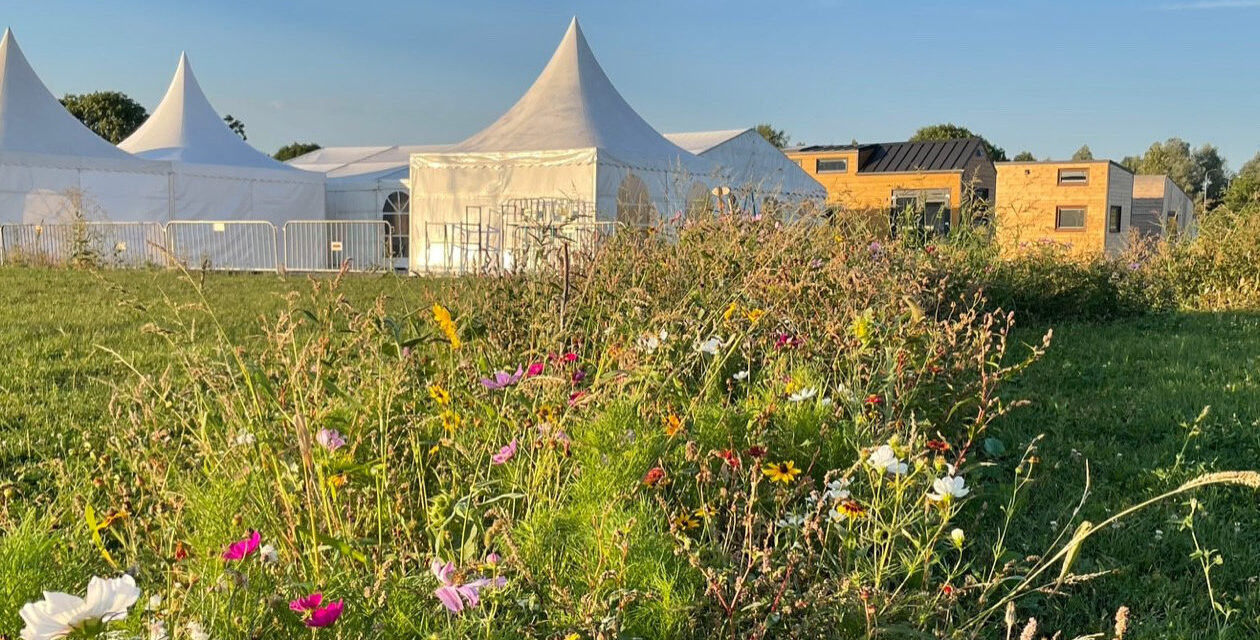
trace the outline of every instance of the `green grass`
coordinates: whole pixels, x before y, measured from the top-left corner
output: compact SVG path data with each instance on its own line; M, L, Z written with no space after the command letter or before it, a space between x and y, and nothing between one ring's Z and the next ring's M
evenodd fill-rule
M1096 522L1121 507L1172 488L1203 471L1257 468L1260 458L1260 315L1247 313L1182 313L1105 323L1064 324L1055 328L1054 342L1046 357L1008 387L1005 396L1031 401L993 427L1010 449L1020 449L1040 434L1038 480L1018 521L1016 547L1029 554L1041 551L1052 538L1051 521L1064 528L1085 487L1087 461L1092 488L1081 517ZM1092 540L1082 555L1082 571L1116 568L1115 572L1077 589L1076 595L1032 606L1025 612L1048 624L1042 628L1094 628L1123 604L1134 610L1136 638L1217 637L1215 621L1190 536L1179 530L1188 510L1185 500L1161 505ZM1218 551L1224 562L1211 573L1218 601L1233 612L1222 637L1250 638L1260 634L1260 513L1254 492L1209 491L1198 494L1207 512L1195 521L1202 547ZM1189 428L1206 405L1212 408L1193 437ZM1031 342L1040 339L1041 330L1027 330L1018 337Z
M1017 519L1012 547L1024 555L1043 552L1054 538L1053 522L1064 528L1084 488L1087 460L1093 485L1081 518L1097 521L1121 508L1174 487L1201 472L1260 467L1260 399L1257 366L1260 355L1260 315L1184 313L1095 324L1059 324L1049 354L1004 390L1003 397L1030 401L995 424L993 435L1006 442L1009 460L1040 435L1037 478ZM57 465L88 464L92 445L114 432L110 394L130 373L107 348L146 373L158 373L172 363L168 342L141 329L172 308L201 303L187 282L169 272L84 272L0 268L0 485L8 488L0 521L0 569L19 566L23 557L51 545L28 516L10 519L10 503L25 500L38 505L68 487L57 486ZM1204 508L1195 523L1200 543L1224 559L1211 573L1218 601L1232 614L1212 613L1190 535L1178 529L1189 509L1184 502L1164 504L1088 541L1076 572L1115 569L1112 573L1073 587L1068 597L1022 601L1019 615L1038 617L1043 629L1100 630L1118 606L1127 604L1133 612L1132 638L1246 638L1260 635L1260 517L1254 493L1231 489L1198 493ZM285 294L310 289L304 278L214 275L204 279L207 302L234 343L261 339L260 318L283 310ZM386 294L392 315L406 316L437 288L444 295L456 295L456 282L375 276L350 278L342 291L360 304ZM998 487L988 487L969 527L978 532L996 529L1002 497ZM598 494L603 480L596 471L577 488ZM1212 408L1193 437L1186 426L1208 405ZM576 520L640 515L574 512ZM1015 337L1036 343L1042 330L1027 328ZM1 611L0 634L15 620L13 611ZM213 327L201 326L207 346L213 342ZM639 582L659 580L648 567ZM622 470L610 466L601 475L620 476ZM668 549L650 549L646 556L668 555ZM30 572L44 577L58 573L47 568ZM681 584L659 577L663 589ZM540 530L563 523L539 521ZM695 593L672 593L668 597L695 597Z

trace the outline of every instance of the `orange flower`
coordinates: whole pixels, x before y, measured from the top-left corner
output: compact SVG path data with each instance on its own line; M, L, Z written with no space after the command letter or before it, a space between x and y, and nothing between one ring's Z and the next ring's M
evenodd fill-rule
M666 416L664 428L666 435L672 438L678 434L682 429L682 421L675 413L671 412Z

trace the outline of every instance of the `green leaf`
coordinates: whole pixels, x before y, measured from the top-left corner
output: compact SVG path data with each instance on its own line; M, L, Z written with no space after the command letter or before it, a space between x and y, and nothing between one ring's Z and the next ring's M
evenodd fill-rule
M1070 574L1071 568L1079 555L1082 543L1089 536L1093 529L1092 523L1088 521L1081 521L1067 545L1067 552L1063 559L1063 563L1056 584L1061 584Z
M997 458L1003 456L1006 452L1006 448L1004 444L1000 439L993 437L986 437L983 442L983 449L986 455L993 458Z

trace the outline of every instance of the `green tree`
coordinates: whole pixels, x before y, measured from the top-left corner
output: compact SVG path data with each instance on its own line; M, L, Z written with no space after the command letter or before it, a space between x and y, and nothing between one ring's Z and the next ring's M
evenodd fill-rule
M244 123L230 114L224 116L224 120L228 127L235 133L240 136L242 140L247 140Z
M1096 159L1088 145L1084 145L1076 151L1071 158L1074 161L1088 161Z
M1014 156L1012 160L1017 162L1036 161L1035 156L1030 152L1025 150L1020 152Z
M1005 161L1007 157L1004 149L996 146L983 137L962 126L951 123L943 123L922 127L911 136L909 140L913 142L922 141L937 141L968 138L974 137L979 139L985 147L991 159L996 162Z
M106 140L115 145L123 141L142 125L149 115L144 107L123 93L114 91L99 91L85 94L67 94L59 100L64 107L90 129Z
M766 123L756 125L755 130L769 142L777 148L781 149L787 146L790 140L790 136L782 129L776 129L771 125Z
M1162 142L1153 143L1131 168L1140 174L1165 174L1191 197L1202 197L1205 184L1208 203L1218 201L1224 193L1225 187L1229 180L1229 174L1224 161L1216 147L1206 144L1192 150L1190 143L1175 137Z
M295 142L284 146L277 150L273 156L276 160L283 162L291 159L322 148L319 144Z
M1246 207L1260 202L1260 152L1243 165L1229 184L1223 199L1225 205L1236 211Z

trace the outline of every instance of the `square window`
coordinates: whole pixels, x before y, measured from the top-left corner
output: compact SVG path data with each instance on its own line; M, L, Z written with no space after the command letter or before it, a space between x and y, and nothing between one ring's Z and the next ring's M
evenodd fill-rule
M1065 230L1083 230L1085 227L1085 219L1086 209L1083 207L1058 207L1056 215L1056 229Z
M1089 169L1086 168L1082 169L1060 169L1058 172L1058 185L1087 185L1089 182Z
M1108 225L1108 233L1120 233L1122 226L1122 207L1118 205L1114 205L1109 208Z
M848 162L848 158L833 158L829 159L818 159L816 162L816 173L840 173L847 172Z

